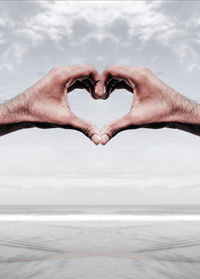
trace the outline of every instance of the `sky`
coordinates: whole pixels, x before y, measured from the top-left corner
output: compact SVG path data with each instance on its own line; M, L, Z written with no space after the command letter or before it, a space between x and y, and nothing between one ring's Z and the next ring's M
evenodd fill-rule
M200 19L199 15L200 1L89 1L0 1L0 104L24 91L35 83L53 67L83 64L93 64L100 73L108 64L118 64L149 67L156 75L171 87L188 98L200 103ZM104 205L125 204L200 203L200 138L182 131L166 129L157 130L145 129L124 131L111 140L106 146L96 146L83 135L76 131L57 129L42 130L34 128L16 132L0 138L0 204L27 204ZM93 122L99 127L125 114L131 106L133 95L125 90L116 90L108 100L93 100L85 90L74 90L68 97L72 112Z

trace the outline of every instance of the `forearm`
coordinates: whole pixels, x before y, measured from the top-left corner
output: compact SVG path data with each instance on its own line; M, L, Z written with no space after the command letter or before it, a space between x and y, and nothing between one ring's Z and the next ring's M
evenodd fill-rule
M157 117L158 121L152 122L154 123L149 123L139 126L134 126L131 128L140 128L138 127L149 128L158 129L167 127L168 128L183 130L184 131L200 136L200 105L196 103L173 91L167 100L165 97L165 101L162 104L163 110L161 110L161 113L162 117Z
M23 122L30 121L30 114L31 116L30 110L30 106L27 97L25 93L23 93L18 96L0 105L0 124L7 124L18 123Z
M14 131L33 126L29 124L29 123L31 119L30 115L30 111L27 99L25 94L24 93L20 95L11 100L0 105L0 136L10 133Z
M183 130L190 133L200 136L200 105L184 97L179 94L177 94L177 96L174 101L174 104L172 105L171 116L171 122L167 124L167 127L172 128Z
M33 112L34 109L33 109L37 102L34 101L34 98L32 98L32 93L34 93L30 89L25 92L5 103L0 105L0 136L2 136L18 130L35 127L43 129L62 127L62 126L42 121L42 119L36 118ZM67 128L69 127L65 126L63 127Z

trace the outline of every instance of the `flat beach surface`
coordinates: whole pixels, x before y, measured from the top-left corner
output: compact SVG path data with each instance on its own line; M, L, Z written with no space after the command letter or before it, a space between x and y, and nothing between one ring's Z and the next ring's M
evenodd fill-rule
M200 222L184 222L179 222L70 222L0 222L0 270L1 278L14 279L34 278L47 279L62 279L66 278L75 279L94 279L98 278L111 279L155 278L194 279L199 278L200 268Z

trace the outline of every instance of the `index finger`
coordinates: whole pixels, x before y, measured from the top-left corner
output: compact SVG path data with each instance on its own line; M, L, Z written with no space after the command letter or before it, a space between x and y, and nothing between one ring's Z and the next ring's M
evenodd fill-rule
M78 81L82 81L84 80L89 82L89 87L92 87L90 86L91 84L93 88L92 93L93 97L95 94L95 86L99 81L101 78L95 67L92 65L80 65L76 66L72 66L64 67L54 68L51 70L51 74L53 74L54 78L57 82L62 84L64 87L68 89L69 87L73 88L73 85ZM85 86L87 90L88 86Z
M71 86L78 81L83 81L84 86L85 84L85 89L91 93L92 97L96 98L96 99L98 98L96 92L96 85L98 89L98 92L102 90L102 87L100 83L101 77L94 66L92 65L82 65L80 66L72 66L71 69L71 77L72 79L70 85Z
M102 74L102 83L104 84L104 88L103 93L100 97L105 99L105 98L109 97L110 93L113 91L118 88L123 88L128 89L126 88L131 87L132 89L133 85L131 83L130 85L131 73L131 68L133 68L128 66L114 65L110 65L106 67ZM125 85L123 87L119 87L119 82L121 82L121 85Z
M70 69L70 74L71 78L76 79L89 78L94 80L94 82L98 82L100 80L100 76L96 69L93 65L81 65L77 66L74 66L68 67L68 72Z

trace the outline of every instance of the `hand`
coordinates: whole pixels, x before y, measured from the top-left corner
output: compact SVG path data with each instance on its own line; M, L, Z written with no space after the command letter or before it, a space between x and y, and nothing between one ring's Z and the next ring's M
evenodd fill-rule
M67 98L67 93L76 88L83 88L90 92L93 98L96 98L95 87L100 79L99 75L94 67L89 65L85 65L81 66L76 66L60 68L54 68L48 72L45 76L29 89L27 91L13 99L9 102L0 106L0 124L11 124L15 122L20 123L25 123L26 127L28 122L30 125L42 128L61 127L74 129L80 131L90 138L95 144L99 144L101 140L101 134L97 127L91 123L85 120L80 118L71 112Z
M98 91L98 97L104 99L108 98L115 89L126 89L132 93L134 93L134 98L132 106L129 112L121 118L105 126L102 130L102 144L106 144L111 138L121 131L128 129L134 129L142 127L155 128L169 127L182 129L188 131L188 127L183 127L182 123L195 123L199 125L200 121L200 107L174 91L158 78L147 68L126 67L124 66L113 65L107 67L102 74L102 82L104 85L104 90ZM176 122L181 124L179 125L175 125ZM193 114L190 114L192 110ZM199 134L199 127L198 132Z

